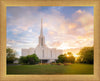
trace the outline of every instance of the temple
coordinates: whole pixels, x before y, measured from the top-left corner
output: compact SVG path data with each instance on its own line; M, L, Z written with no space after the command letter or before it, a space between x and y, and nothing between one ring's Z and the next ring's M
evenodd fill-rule
M35 53L41 61L43 63L48 63L55 62L58 58L59 55L63 53L63 50L59 50L55 48L48 48L45 43L45 38L43 34L43 23L42 25L43 20L41 18L41 27L39 39L39 43L36 48L22 49L22 56L25 56L30 55Z

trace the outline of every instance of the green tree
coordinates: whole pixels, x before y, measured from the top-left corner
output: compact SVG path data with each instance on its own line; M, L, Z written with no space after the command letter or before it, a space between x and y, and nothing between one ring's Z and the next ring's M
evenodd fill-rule
M19 60L20 60L20 63L25 64L36 64L40 62L40 61L36 54L31 54L33 55L21 56Z
M20 63L23 64L27 64L28 62L28 60L26 56L21 56L19 60Z
M58 58L57 62L63 63L67 61L67 57L66 56L62 54L63 55L59 55Z
M40 61L36 54L31 54L33 55L29 55L27 56L28 64L36 64Z
M79 53L80 57L79 59L81 59L80 62L82 63L93 64L94 58L94 48L92 47L85 47L81 49Z
M16 59L16 53L13 49L9 48L7 48L6 51L7 57L6 55L7 59L7 64L13 63Z

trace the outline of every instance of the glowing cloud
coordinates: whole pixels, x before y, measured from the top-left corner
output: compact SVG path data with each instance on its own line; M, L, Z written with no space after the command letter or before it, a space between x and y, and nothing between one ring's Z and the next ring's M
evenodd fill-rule
M43 18L43 33L45 37L47 46L51 47L49 48L65 49L70 49L76 53L73 49L80 48L86 46L91 46L95 43L93 43L94 39L93 30L94 25L93 21L94 21L93 15L94 14L89 11L92 10L93 12L93 8L89 7L87 9L83 7L77 7L77 9L73 7L73 10L70 9L70 6L69 8L65 7L7 7L7 42L7 46L11 46L16 48L17 51L21 51L22 48L27 48L31 47L35 48L38 43L38 37L40 33L41 22L41 18ZM90 10L88 10L89 8ZM21 55L21 52L20 53Z

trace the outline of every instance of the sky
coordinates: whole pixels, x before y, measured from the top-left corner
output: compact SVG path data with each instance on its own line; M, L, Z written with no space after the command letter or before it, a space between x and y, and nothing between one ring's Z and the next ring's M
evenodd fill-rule
M73 51L73 50L78 49L78 50L83 47L89 46L93 46L94 44L94 13L93 8L92 6L78 7L72 6L74 7L66 7L68 6L59 7L61 6L57 7L53 6L51 7L47 6L49 7L7 7L7 47L9 47L13 48L17 53L19 57L21 54L21 49L24 48L35 48L38 44L38 38L40 34L41 24L41 17L43 20L43 33L45 37L45 41L46 45L50 48L63 49L61 50L69 49Z

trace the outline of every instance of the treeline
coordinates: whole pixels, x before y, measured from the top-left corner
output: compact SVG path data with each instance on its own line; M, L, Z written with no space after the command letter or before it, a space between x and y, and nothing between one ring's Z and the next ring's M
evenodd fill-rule
M78 59L76 61L75 58L71 52L69 52L66 54L62 54L58 56L58 60L55 62L60 63L76 63L74 62L80 63L93 64L94 62L94 48L92 47L85 47L81 49L78 54L80 56L76 58ZM15 63L13 62L17 60L20 64L38 64L40 61L36 54L29 55L25 56L21 56L18 60L18 58L16 58L16 53L13 49L9 48L6 49L7 57L7 64L13 63Z
M76 61L75 62L75 58L71 52L67 52L69 53L62 55L64 54L59 55L58 58L57 62L60 63L76 63L74 62L79 63L93 64L94 62L94 48L92 47L85 47L81 49L79 53L78 52L79 58L78 56Z

